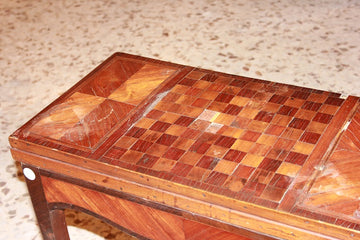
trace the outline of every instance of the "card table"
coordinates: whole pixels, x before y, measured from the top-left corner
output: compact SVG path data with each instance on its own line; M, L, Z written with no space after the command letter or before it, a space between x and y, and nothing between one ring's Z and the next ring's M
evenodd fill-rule
M360 119L359 98L354 96L342 98L340 94L217 72L116 52L88 75L15 132L9 138L13 158L21 164L38 222L44 239L69 239L63 210L69 208L93 215L140 239L222 239L360 239Z

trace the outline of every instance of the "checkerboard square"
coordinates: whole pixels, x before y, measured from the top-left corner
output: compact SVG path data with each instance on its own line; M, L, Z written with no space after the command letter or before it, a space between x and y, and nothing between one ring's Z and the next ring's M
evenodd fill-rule
M279 202L281 200L285 193L286 189L279 188L272 186L268 186L264 191L262 195L261 194L261 198L267 199L272 201Z
M212 101L219 93L215 91L205 91L203 92L197 97Z
M228 103L233 99L234 95L232 95L224 93L220 93L214 100L215 101L226 103Z
M150 128L150 130L152 130L160 132L165 132L171 125L172 124L160 121L156 121Z
M302 99L306 100L309 96L310 94L309 92L299 91L295 91L291 97L296 98Z
M318 111L322 105L321 103L309 101L307 101L303 104L302 108L307 110L314 111Z
M213 121L216 123L222 124L228 126L235 120L235 116L223 113L218 114L220 115Z
M108 151L105 156L113 159L118 159L128 150L123 148L119 148L115 147L117 148L113 148Z
M194 118L192 118L184 116L180 116L174 123L174 124L186 127L190 125L194 120Z
M247 153L239 151L231 149L230 149L224 157L224 159L235 162L239 163L244 158L246 154Z
M160 157L166 152L168 148L167 146L155 143L148 149L147 149L146 153L148 153L148 154Z
M213 170L216 166L218 163L220 159L218 158L207 156L203 156L196 165L196 166L211 170Z
M144 154L144 153L136 151L130 150L129 150L121 156L119 160L125 162L135 164L139 161Z
M269 124L270 123L261 121L253 120L255 121L251 121L247 127L249 131L250 130L258 132L264 132L265 130L269 125Z
M301 167L300 165L294 164L287 162L282 162L281 166L280 166L276 172L277 173L284 175L286 175L290 177L295 177L298 173L300 171Z
M221 186L226 180L228 176L227 174L221 173L215 171L211 172L205 182L206 183L214 185L219 185Z
M290 122L293 118L294 117L282 115L275 115L271 122L272 124L287 127Z
M222 158L228 150L228 148L223 147L215 145L211 145L208 150L207 149L206 155L219 158Z
M218 112L223 112L227 106L228 105L227 103L219 102L212 102L208 107L208 109Z
M206 108L209 104L212 101L201 98L198 98L190 105L201 108Z
M282 134L281 137L287 139L291 139L295 140L299 139L301 135L302 135L304 131L300 129L290 128L286 128Z
M143 128L144 129L148 129L154 124L156 120L148 118L143 118L139 120L135 125L135 127Z
M229 137L238 138L243 134L244 130L242 129L232 127L228 126L222 126L222 127L217 133L221 135L227 136Z
M181 138L179 138L174 142L172 146L180 149L186 150L190 148L194 143L195 142L194 140L180 137Z
M232 127L243 129L246 129L249 124L250 124L251 121L252 120L244 117L236 117L234 121L231 124Z
M296 108L300 108L305 102L305 100L296 98L288 98L284 104L284 105L291 106Z
M239 165L235 162L224 160L220 160L214 169L214 171L222 173L229 175L233 173L235 169L235 168Z
M266 156L266 155L269 151L271 148L271 146L263 145L264 144L255 143L249 151L249 154L255 154L259 156Z
M248 108L243 108L243 109L238 115L238 116L250 119L253 119L258 115L259 111L258 109Z
M247 154L240 163L243 165L245 165L251 167L257 168L262 161L263 161L264 157L262 156L257 155L253 154Z
M303 135L301 136L300 141L307 142L307 143L316 144L319 139L321 135L317 133L305 131Z
M256 182L248 181L245 185L243 189L243 191L250 195L252 195L258 197L261 195L264 190L266 186L267 185L262 184L258 182Z
M262 169L256 169L252 175L251 174L250 181L254 182L258 182L265 185L269 184L269 183L275 174L274 172Z
M185 152L185 151L178 148L172 147L168 149L163 156L165 158L171 159L174 160L178 160Z
M158 120L164 113L165 112L156 109L152 109L146 116L148 118L154 119Z
M210 82L214 82L218 77L218 74L214 73L208 73L204 75L201 79L202 80Z
M193 152L185 152L184 156L183 154L179 161L193 166L194 165L198 162L203 155L201 154L200 154Z
M176 102L182 95L176 93L170 92L162 99L162 101L167 102Z
M335 114L339 108L340 107L338 107L334 105L323 104L319 110L318 111L318 112L332 115L336 115Z
M224 187L229 189L230 190L234 192L238 192L242 190L246 182L246 179L241 178L236 176L229 176L224 184Z
M295 118L290 122L289 127L290 127L298 129L304 130L310 122L311 121L303 119Z
M307 130L308 131L320 134L322 134L328 125L326 124L325 124L318 122L313 121L308 125Z
M281 105L275 103L267 102L266 102L263 107L262 110L267 112L276 113L278 112L281 106Z
M144 154L137 163L137 165L142 166L148 168L152 168L153 166L159 158L159 157L152 156L147 154Z
M178 125L174 125L174 124L170 126L164 133L165 133L176 136L181 136L188 128ZM160 133L161 135L161 132L157 132Z
M270 102L278 104L284 104L288 98L288 97L280 95L279 95L276 94L272 96L269 101Z
M270 124L268 128L265 131L266 134L277 136L280 136L286 128L285 127L276 125Z
M122 136L117 142L114 146L122 148L127 149L129 148L139 139L131 137L127 136Z
M192 166L190 165L179 162L178 161L172 169L171 168L171 173L175 174L175 175L183 177L187 176L190 171L192 168Z
M146 141L140 139L130 148L133 150L141 152L146 152L146 150L154 143Z
M185 78L178 83L178 84L188 86L192 86L197 82L193 79L189 78Z
M295 114L298 110L298 108L291 107L289 106L284 106L286 105L283 106L279 109L278 114L289 116L294 116Z
M239 93L241 89L241 88L233 86L225 86L225 87L222 91L222 92L227 94L234 95L234 96L238 94L236 93Z
M308 155L295 152L290 152L286 159L284 160L287 162L288 162L302 166L305 162L308 156Z
M230 105L231 104L242 107L243 106L247 105L249 101L249 99L244 97L236 96L230 101Z
M216 82L212 84L208 87L207 91L208 90L211 91L215 91L220 92L224 89L226 85L220 83L216 83Z
M334 97L329 96L325 102L325 104L333 105L337 106L341 106L341 105L344 101L344 99L342 99Z
M295 145L296 141L294 140L282 138L279 138L274 145L274 148L281 149L287 151L288 151Z
M275 172L279 167L281 165L281 161L280 161L273 159L268 158L264 158L260 165L259 164L259 168L269 171Z
M156 143L164 145L169 146L179 137L176 136L167 134L163 134L157 141Z
M311 93L307 100L310 101L312 101L318 103L324 103L328 97L328 95L323 93L313 93L315 92Z
M189 88L188 86L182 85L176 84L178 85L176 85L172 88L171 92L176 93L181 95L185 93Z
M263 144L269 146L270 146L274 145L277 139L277 137L275 136L264 134L263 134L258 138L257 143Z
M233 145L236 140L236 138L229 137L225 136L220 136L216 141L214 144L220 146L224 147L229 148Z
M313 119L313 121L314 121L326 124L330 123L331 119L332 119L333 115L322 113L317 113Z
M200 89L204 89L209 88L207 87L211 85L211 84L210 82L199 80L200 81L196 81L196 83L192 86Z
M311 121L315 115L316 113L316 112L309 110L301 109L295 114L295 118L303 119Z
M266 122L271 122L272 118L273 120L274 114L274 113L267 112L263 111L260 111L255 117L254 119L259 121Z
M239 113L242 109L242 107L232 104L228 104L226 108L224 109L223 113L224 113L232 115L238 115Z
M200 167L193 167L190 171L187 176L187 178L197 181L203 181L207 178L211 171Z
M197 140L190 148L189 151L197 152L198 153L203 154L210 148L211 144L207 143L206 142Z
M257 92L253 98L254 99L262 102L265 103L271 98L273 94L271 93L261 92Z
M205 74L204 72L198 71L194 71L190 72L187 76L187 78L190 78L196 80L201 79Z
M189 129L189 127L181 136L181 137L189 139L196 139L201 133L201 131L193 129Z
M239 79L235 79L229 84L232 86L240 87L240 88L245 86L248 82L247 80Z
M251 98L256 94L256 91L254 90L249 89L245 88L241 90L237 95L242 97Z
M245 131L241 137L240 138L240 139L252 142L256 142L257 140L261 135L261 133L253 131L251 131L247 130L249 131Z
M179 97L176 102L177 104L186 105L191 105L197 98L193 96L185 95L183 95Z
M233 174L231 175L242 178L243 179L248 179L255 170L256 168L240 164L239 163Z
M231 149L237 150L239 151L248 152L252 146L253 146L254 142L247 141L239 139L237 140L236 140L234 144L231 147Z
M209 133L218 133L224 125L218 123L212 122L214 123L211 123L205 131Z
M172 124L181 116L179 115L174 113L168 112L164 113L159 119L159 121L160 121Z

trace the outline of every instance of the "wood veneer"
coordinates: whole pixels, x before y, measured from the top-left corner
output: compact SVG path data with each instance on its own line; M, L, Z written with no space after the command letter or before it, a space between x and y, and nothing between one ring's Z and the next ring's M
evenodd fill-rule
M193 232L199 232L200 239L217 236L221 239L232 239L241 235L255 239L272 238L295 239L358 239L360 235L358 169L360 165L360 148L359 131L360 121L359 98L353 96L343 99L339 94L232 75L165 62L117 52L63 95L10 136L13 158L36 171L36 181L27 180L34 207L45 238L52 239L60 235L67 236L61 211L51 209L55 202L75 205L108 219L114 223L142 236L152 239L192 239ZM117 219L115 211L127 217ZM131 226L138 219L147 219ZM132 210L133 215L126 211L126 206ZM145 199L145 203L134 200ZM156 225L157 231L149 227ZM160 210L153 206L163 206Z

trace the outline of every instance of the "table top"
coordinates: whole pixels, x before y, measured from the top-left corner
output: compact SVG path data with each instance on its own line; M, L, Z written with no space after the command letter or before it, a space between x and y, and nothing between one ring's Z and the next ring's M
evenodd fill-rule
M339 94L232 75L165 62L117 52L72 88L9 137L12 148L34 153L50 158L99 170L112 168L125 170L129 175L146 176L159 180L154 187L161 188L170 183L185 187L182 193L194 196L196 192L207 193L207 201L212 202L211 196L223 197L221 205L233 208L234 201L302 217L317 220L347 229L360 230L360 176L356 173L360 167L360 121L359 98L351 96L344 99ZM80 162L74 159L88 160Z

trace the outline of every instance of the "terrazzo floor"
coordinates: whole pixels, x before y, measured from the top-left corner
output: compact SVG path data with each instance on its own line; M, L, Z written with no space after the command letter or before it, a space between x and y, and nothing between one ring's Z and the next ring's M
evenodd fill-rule
M42 239L34 215L23 177L11 158L7 137L35 114L79 80L114 52L121 51L183 64L290 84L339 92L345 96L350 94L360 96L360 0L301 0L237 1L227 0L211 1L199 0L115 1L96 0L92 1L78 0L69 1L31 0L1 0L0 5L0 120L1 124L0 151L0 239ZM67 218L71 239L131 239L115 229L93 218L77 212L67 211Z

